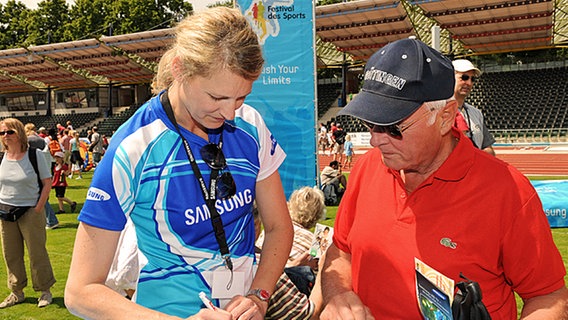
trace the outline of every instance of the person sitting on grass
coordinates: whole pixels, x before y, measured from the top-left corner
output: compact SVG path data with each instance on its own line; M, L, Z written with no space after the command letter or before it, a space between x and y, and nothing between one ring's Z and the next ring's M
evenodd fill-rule
M56 213L65 213L64 206L63 207L64 201L70 205L71 212L74 213L77 205L77 203L65 197L65 193L67 185L66 176L70 174L70 170L68 165L64 161L64 152L57 152L54 154L55 162L54 171L52 184L52 188L55 189L56 195L58 201L59 211Z
M320 176L321 184L321 188L324 193L325 204L329 206L334 206L338 205L341 198L347 186L346 176L342 173L340 164L337 160L333 160L321 172Z

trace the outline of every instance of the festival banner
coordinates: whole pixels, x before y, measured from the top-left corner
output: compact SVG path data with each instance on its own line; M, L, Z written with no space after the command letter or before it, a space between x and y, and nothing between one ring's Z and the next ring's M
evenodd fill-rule
M312 0L236 0L237 7L243 12L258 35L262 46L265 62L262 74L254 84L252 92L244 102L259 110L273 135L288 156L279 171L287 198L294 190L304 186L315 186L317 181L316 116L316 73L315 64L314 5Z
M541 200L545 214L547 217L551 227L568 227L567 210L568 212L568 180L533 180L531 182L535 188Z

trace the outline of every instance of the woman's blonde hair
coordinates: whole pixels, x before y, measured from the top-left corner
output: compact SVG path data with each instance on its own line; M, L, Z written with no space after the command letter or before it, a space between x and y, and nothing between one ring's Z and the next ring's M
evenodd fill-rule
M36 129L36 128L35 124L31 123L26 123L24 126L25 131L27 136L32 135L30 134L35 133Z
M8 130L12 130L16 131L20 144L22 152L23 151L27 151L28 149L28 141L26 132L23 123L19 120L15 118L7 118L3 120L0 123L2 123L6 126ZM9 150L9 149L4 140L3 138L2 140L2 144L5 150Z
M307 229L310 229L315 226L318 221L324 217L326 208L324 201L324 195L322 191L316 187L312 188L307 186L296 190L292 193L288 202L288 207L292 220Z
M157 72L152 84L152 91L156 94L170 86L174 79L172 72L172 63L177 56L183 65L181 72L183 80L196 76L208 77L215 71L225 69L248 80L255 80L260 76L264 62L261 47L258 41L258 37L251 27L246 19L239 10L225 7L215 7L187 17L178 24L175 29L175 39L172 45L160 60Z

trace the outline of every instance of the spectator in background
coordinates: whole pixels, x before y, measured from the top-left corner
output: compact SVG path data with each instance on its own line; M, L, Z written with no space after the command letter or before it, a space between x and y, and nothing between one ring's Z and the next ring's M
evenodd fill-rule
M332 134L332 139L334 143L333 146L333 160L337 160L341 164L343 160L344 148L345 137L347 133L343 130L342 125L338 123L336 126L338 128Z
M98 127L94 126L92 129L91 143L89 147L92 152L93 158L93 167L96 167L101 160L103 151L103 143L100 135L98 132Z
M17 118L7 118L0 121L0 138L6 152L0 166L0 201L5 211L9 210L6 206L26 209L17 221L0 220L0 225L3 257L6 264L6 271L8 289L12 292L0 303L0 309L11 307L25 301L24 290L28 283L24 255L27 247L30 264L31 277L34 291L42 292L38 302L38 307L42 308L52 303L52 294L50 289L56 282L46 246L45 214L44 209L51 187L51 174L46 162L41 160L44 154L37 148L35 152L37 163L37 175L29 157L28 141L24 126ZM38 180L42 183L41 189Z
M331 122L330 127L330 131L332 135L337 129L337 127L335 122Z
M348 133L345 137L344 149L345 161L344 168L346 169L350 169L351 167L354 150L353 149L353 144L351 141L351 137Z
M317 261L309 261L314 259L310 259L305 253L309 253L311 245L314 241L314 234L311 230L316 224L320 220L325 216L326 207L324 203L324 197L323 193L320 189L306 186L296 190L291 194L287 203L294 228L294 237L292 246L286 267L291 267L301 265L309 265L315 271L317 271ZM262 244L264 240L264 232L261 233L256 243L257 247L262 248Z
M61 123L57 123L56 125L57 135L62 135L64 130L65 130L65 128Z
M319 133L327 134L327 130L328 131L325 124L324 123L320 123Z
M68 130L67 128L63 130L63 133L59 140L63 149L64 156L63 160L65 164L70 164L71 148L70 143L71 137L69 134L69 128Z
M56 163L54 169L54 173L51 187L55 190L56 197L58 201L59 211L56 213L65 213L64 206L64 202L69 203L71 213L74 213L76 209L77 203L65 197L65 193L67 185L66 176L70 173L70 169L67 163L64 162L64 152L56 152L54 156Z
M53 169L55 165L55 160L54 155L55 153L63 150L63 148L58 138L56 129L52 128L48 130L47 142L51 157L51 166L52 176L53 174Z
M30 147L38 149L42 151L43 159L49 168L51 165L51 156L48 145L45 139L39 136L35 131L36 126L32 123L28 123L24 126ZM54 211L49 202L49 196L45 203L46 225L46 229L54 229L59 227L59 222Z
M48 136L47 131L45 127L40 127L37 132L40 137L45 139ZM48 141L45 142L48 143Z
M107 137L104 133L102 136L103 150L106 150L108 148L109 142ZM104 151L103 152L104 154Z
M324 193L325 204L329 206L335 206L339 203L340 199L344 192L347 186L347 181L345 176L342 172L340 163L334 159L321 171L320 176L321 188Z
M71 151L71 155L72 171L70 177L71 179L76 172L77 176L76 179L82 179L82 171L84 163L83 157L81 156L80 147L80 140L78 131L73 131L73 137L70 141Z
M483 114L480 110L465 102L472 90L475 82L481 74L481 71L472 64L469 60L463 59L459 59L452 62L455 73L455 80L454 97L458 103L458 109L459 113L456 117L456 127L465 133L466 136L473 142L474 146L492 155L496 155L492 145L496 142L485 123Z
M333 243L329 248L321 271L324 306L320 319L423 319L417 295L416 258L457 283L463 281L461 275L479 283L479 295L493 319L517 319L516 293L524 300L520 319L565 319L568 312L568 291L565 286L566 269L553 240L548 221L537 193L527 178L513 167L475 148L464 134L454 127L458 104L453 97L455 81L453 64L438 51L415 39L402 39L387 45L371 56L364 70L364 84L359 94L339 113L353 116L368 124L373 148L360 158L351 172L349 185L339 207L334 226ZM382 81L384 74L391 75L397 82Z
M70 130L68 131L70 132L74 131L74 129L70 120L69 119L66 123L66 129Z

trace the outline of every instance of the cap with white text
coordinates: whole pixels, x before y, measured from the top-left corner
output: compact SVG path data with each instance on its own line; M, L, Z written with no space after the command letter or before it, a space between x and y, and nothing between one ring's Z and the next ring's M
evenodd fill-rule
M455 80L453 67L451 61L436 50L418 40L409 38L395 41L385 46L371 56L366 65L364 72L364 81L361 91L338 113L352 116L379 125L388 125L395 124L408 117L418 109L424 102L441 100L453 97Z

